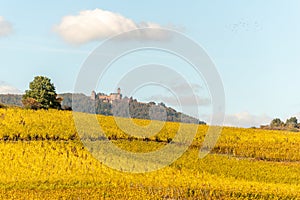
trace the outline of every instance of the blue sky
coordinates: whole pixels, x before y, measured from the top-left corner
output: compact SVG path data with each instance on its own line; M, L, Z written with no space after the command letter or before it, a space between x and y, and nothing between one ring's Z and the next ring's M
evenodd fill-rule
M56 0L47 2L37 1L8 1L0 0L0 7L0 64L1 68L0 79L3 93L7 92L7 84L23 91L28 88L28 83L37 75L45 75L51 78L55 84L58 92L71 92L82 64L88 56L105 38L104 36L95 40L89 40L77 43L67 41L62 32L62 28L57 31L54 27L61 25L65 16L78 16L80 12L98 9L118 14L137 23L144 22L151 22L164 27L175 27L203 47L214 62L223 82L226 98L226 124L246 127L269 122L271 118L278 117L285 119L293 115L300 116L300 95L298 87L300 81L298 77L300 73L300 26L299 22L300 16L300 2L296 0L287 2L274 0L262 1L171 1L135 1L77 1ZM111 87L103 86L105 92L111 92ZM142 92L137 98L146 98Z

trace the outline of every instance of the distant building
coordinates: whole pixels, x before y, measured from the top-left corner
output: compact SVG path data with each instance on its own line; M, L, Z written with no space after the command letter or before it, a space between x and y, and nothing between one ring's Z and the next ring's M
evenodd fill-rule
M111 93L109 97L110 97L109 101L110 99L110 103L111 103L116 100L121 100L122 98L121 90L122 89L118 88L117 93Z
M91 96L91 100L96 100L96 97L97 95L95 91L92 91Z
M102 93L96 94L96 92L94 91L92 92L91 97L92 100L96 100L97 98L103 102L112 103L113 103L113 101L117 100L121 100L122 98L121 90L119 87L117 90L117 93L110 93L110 95L107 95Z
M270 129L270 126L268 125L260 125L260 128L263 129Z

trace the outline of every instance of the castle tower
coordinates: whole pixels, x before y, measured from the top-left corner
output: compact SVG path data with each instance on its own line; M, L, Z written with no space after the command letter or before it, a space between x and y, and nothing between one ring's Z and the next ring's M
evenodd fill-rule
M96 100L96 92L94 91L92 91L91 96L91 100Z
M117 89L118 95L118 99L121 100L122 98L121 89L119 88Z

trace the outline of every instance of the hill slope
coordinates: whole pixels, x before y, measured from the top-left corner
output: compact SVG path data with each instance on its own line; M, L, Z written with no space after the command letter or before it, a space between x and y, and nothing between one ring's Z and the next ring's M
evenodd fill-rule
M166 121L180 122L200 124L204 124L206 123L195 118L182 113L178 112L174 109L170 107L165 106L163 103L157 104L153 102L147 103L142 103L137 101L133 99L129 99L129 112L128 114L121 104L125 102L117 101L113 104L99 100L92 100L87 96L83 94L77 94L66 93L58 95L63 98L62 107L64 109L68 109L72 108L72 103L73 97L75 102L76 108L73 108L75 111L89 113L94 113L108 116L112 116L114 113L114 116L127 117L142 119L151 119L149 118ZM6 95L0 94L0 103L9 105L22 106L22 95ZM160 110L163 112L161 113L156 111L155 114L157 115L149 116L150 109L153 109ZM164 111L166 111L166 115L163 119Z

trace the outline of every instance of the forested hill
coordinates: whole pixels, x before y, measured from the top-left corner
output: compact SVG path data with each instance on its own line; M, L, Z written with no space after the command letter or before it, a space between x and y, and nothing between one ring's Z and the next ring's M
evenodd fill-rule
M79 112L94 113L109 116L113 115L123 117L129 117L143 119L148 119L163 120L177 122L181 121L187 123L204 124L206 123L195 118L182 113L178 112L173 108L169 107L162 103L157 104L153 102L147 103L141 103L134 99L130 98L122 100L115 101L113 104L99 100L91 100L91 98L83 94L75 94L74 99L76 107L72 108L72 98L73 98L71 93L58 94L63 98L62 105L62 109L70 110L72 109ZM0 103L8 105L22 106L22 95L6 95L0 94ZM129 109L126 109L125 105L129 103Z
M22 95L18 95L6 94L0 94L0 103L8 105L18 106L22 106Z

